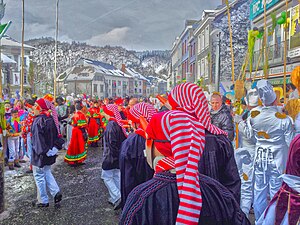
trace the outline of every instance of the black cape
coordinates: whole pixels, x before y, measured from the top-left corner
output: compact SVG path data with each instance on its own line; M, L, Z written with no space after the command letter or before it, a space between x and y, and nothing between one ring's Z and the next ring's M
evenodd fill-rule
M129 194L120 219L119 225L174 225L176 221L178 206L179 208L179 200L176 179L176 175L168 172L154 174L154 178L138 186ZM204 175L199 175L203 203L199 223L205 225L250 225L250 223L243 212L241 210L233 195L223 186L218 182Z
M129 194L133 188L140 184L149 180L153 177L154 171L155 170L151 169L146 160L144 153L145 145L145 138L135 133L132 134L122 143L120 155L120 160L121 182L121 191L122 205L124 205Z
M199 170L200 174L206 175L220 182L223 186L227 187L229 191L233 194L235 198L238 203L240 202L241 182L236 163L234 156L234 150L232 145L228 138L223 135L214 135L206 131L205 138L205 149L199 163Z
M104 145L103 158L102 169L104 170L119 169L119 155L122 142L126 139L125 135L122 129L118 124L118 123L112 120L110 121L109 121L106 127L103 138L103 147Z
M31 129L32 139L32 146L31 161L32 165L42 168L46 165L51 165L55 163L56 157L57 156L53 156L49 157L46 154L49 150L53 148L54 146L57 147L58 137L58 132L54 121L52 117L43 114L38 116L34 119Z

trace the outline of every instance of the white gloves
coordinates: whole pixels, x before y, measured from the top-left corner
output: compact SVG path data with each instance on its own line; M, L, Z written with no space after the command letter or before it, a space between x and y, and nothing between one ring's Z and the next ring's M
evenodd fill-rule
M49 157L53 156L57 154L58 150L56 147L53 147L53 148L49 150L49 151L45 154Z

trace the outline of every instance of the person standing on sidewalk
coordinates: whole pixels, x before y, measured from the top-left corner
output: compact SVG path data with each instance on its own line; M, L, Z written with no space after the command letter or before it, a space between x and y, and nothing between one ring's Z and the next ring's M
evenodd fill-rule
M33 108L35 116L36 116L32 125L31 131L32 135L32 155L31 160L33 167L33 175L36 183L38 194L38 204L33 203L33 206L42 207L49 207L49 201L47 193L47 188L49 189L51 194L54 198L54 202L55 204L59 203L62 199L62 194L60 193L60 189L55 179L52 174L51 169L51 165L55 164L56 158L56 154L58 150L62 148L63 143L61 141L59 130L59 125L54 105L50 102L40 97L36 102ZM53 111L51 116L49 110Z

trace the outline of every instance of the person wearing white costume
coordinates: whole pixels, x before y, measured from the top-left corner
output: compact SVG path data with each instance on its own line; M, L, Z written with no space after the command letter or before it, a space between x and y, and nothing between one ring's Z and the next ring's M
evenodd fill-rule
M239 145L235 152L235 157L237 164L241 181L241 194L240 207L247 217L249 216L249 212L251 208L251 205L253 201L253 187L254 183L253 179L254 171L254 161L256 141L255 137L252 135L249 139L247 136L247 122L249 125L250 119L249 117L252 111L260 111L261 107L258 104L259 97L256 89L250 89L247 94L245 100L248 110L243 114L242 119L239 123L238 129L239 133Z
M300 223L300 135L297 135L293 140L290 145L289 155L286 167L286 173L282 175L283 183L280 189L275 196L271 201L266 211L262 215L256 225L267 225L271 224L278 225L296 225Z
M288 147L293 137L292 119L284 114L280 113L276 105L276 95L271 84L266 80L261 80L257 82L257 88L259 96L264 106L262 107L261 111L252 110L249 122L246 126L247 128L245 129L247 137L250 138L254 135L256 142L254 168L254 197L253 204L256 221L258 220L268 205L268 196L272 199L277 191L281 188L282 180L280 176L284 172L288 154Z

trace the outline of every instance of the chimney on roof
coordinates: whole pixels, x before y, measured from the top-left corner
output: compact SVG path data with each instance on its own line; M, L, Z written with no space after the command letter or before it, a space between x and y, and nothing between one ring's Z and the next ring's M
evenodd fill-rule
M122 66L121 70L124 74L126 70L126 68L125 64L122 64Z

